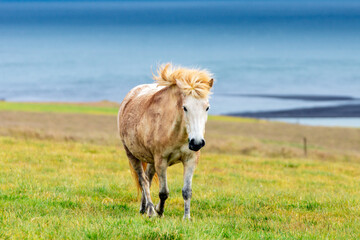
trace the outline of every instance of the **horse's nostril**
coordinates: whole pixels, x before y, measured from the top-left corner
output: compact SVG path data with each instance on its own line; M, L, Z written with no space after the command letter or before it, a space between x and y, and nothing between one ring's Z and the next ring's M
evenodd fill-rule
M193 140L192 138L189 142L189 148L190 150L197 151L202 148L205 144L205 140L202 139L201 141L195 141L194 137Z

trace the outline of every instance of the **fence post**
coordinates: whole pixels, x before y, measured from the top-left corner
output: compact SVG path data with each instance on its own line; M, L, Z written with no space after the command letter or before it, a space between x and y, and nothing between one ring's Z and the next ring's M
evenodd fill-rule
M304 156L307 157L307 139L305 136L303 139L303 146L304 152Z

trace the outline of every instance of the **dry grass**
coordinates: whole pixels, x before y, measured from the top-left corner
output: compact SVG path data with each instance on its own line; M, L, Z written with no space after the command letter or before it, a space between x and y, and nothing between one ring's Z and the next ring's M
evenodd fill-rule
M220 119L218 120L214 119L209 121L207 128L207 135L208 143L207 150L211 151L241 153L241 154L273 157L282 156L286 158L291 157L304 157L303 144L303 139L306 138L308 145L308 157L327 160L353 160L360 161L360 129L347 128L316 127L264 121L249 121L241 122L229 121L225 122Z
M207 143L204 152L241 154L245 155L271 157L304 157L303 144L303 138L307 137L308 147L308 157L317 159L328 160L360 161L360 129L344 128L314 127L238 118L215 116L211 116L208 121L206 137ZM0 135L7 136L14 136L22 138L46 139L87 142L108 145L119 145L116 122L116 115L61 113L34 112L0 111Z
M0 134L6 136L14 136L24 138L51 139L56 140L91 142L103 144L114 144L118 141L116 117L114 115L76 114L48 113L24 112L8 112L4 111L0 113Z

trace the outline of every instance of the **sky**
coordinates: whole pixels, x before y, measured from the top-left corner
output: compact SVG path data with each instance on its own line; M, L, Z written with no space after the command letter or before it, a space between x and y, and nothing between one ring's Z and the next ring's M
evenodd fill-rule
M336 3L353 2L355 3L359 1L357 0L198 0L194 1L190 0L135 0L139 2L210 2L208 1L215 2L266 2L270 3L272 2L277 3L281 2L286 3L294 2L299 3ZM105 1L101 0L0 0L0 4L2 2L135 2L135 1L127 0L107 0Z

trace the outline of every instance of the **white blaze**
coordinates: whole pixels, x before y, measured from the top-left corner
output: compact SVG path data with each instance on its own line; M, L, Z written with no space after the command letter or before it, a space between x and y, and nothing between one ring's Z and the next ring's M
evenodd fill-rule
M206 109L207 109L208 105L208 100L206 99L198 99L191 96L187 96L186 98L185 96L183 107L185 107L186 111L184 110L185 117L188 136L189 136L189 139L194 139L196 143L200 143L204 138L205 129L205 125L207 120L208 113Z

